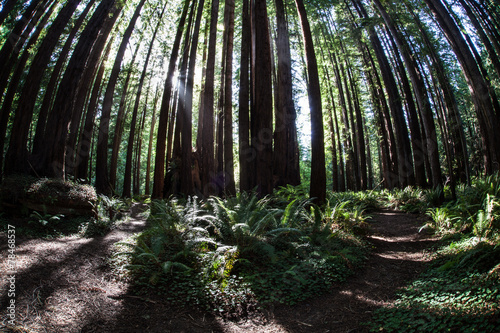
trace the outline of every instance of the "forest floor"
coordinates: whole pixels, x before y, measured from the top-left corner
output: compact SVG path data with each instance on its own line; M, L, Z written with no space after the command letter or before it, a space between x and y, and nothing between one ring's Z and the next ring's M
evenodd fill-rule
M345 282L334 286L330 293L310 299L293 306L277 305L255 313L240 321L229 321L194 309L173 307L159 295L137 296L128 283L117 278L109 262L113 244L143 229L146 224L139 207L133 207L127 220L105 236L93 238L70 237L53 239L16 239L16 327L8 330L5 325L8 319L6 310L9 300L7 296L8 282L3 272L7 271L7 241L5 233L0 235L0 331L12 332L48 332L52 333L89 332L304 332L367 332L368 328L362 324L370 321L373 311L381 307L390 306L396 296L396 292L417 277L430 259L430 250L438 239L417 232L426 219L421 216L386 210L373 213L369 221L371 229L366 237L372 247L366 264Z

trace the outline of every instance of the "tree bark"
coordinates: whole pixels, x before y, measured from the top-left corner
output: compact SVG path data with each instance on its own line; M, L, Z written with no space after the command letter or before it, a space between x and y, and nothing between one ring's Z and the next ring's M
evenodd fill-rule
M250 85L249 68L251 35L250 26L249 4L249 0L243 0L242 17L242 32L240 72L239 110L239 152L240 174L240 189L243 193L251 190L250 181L252 170L251 172L250 139L250 120L249 116L250 112L249 104L250 96Z
M311 149L312 153L311 166L311 174L310 197L315 199L319 203L323 203L326 198L326 174L325 163L324 140L323 120L321 100L321 92L316 57L310 28L305 8L302 0L295 0L302 28L305 51L309 82L308 90L309 98L309 105L311 113Z
M214 87L215 65L217 37L217 26L219 6L219 0L212 0L211 8L210 25L206 71L203 104L203 121L201 151L201 182L204 196L209 196L215 194L215 188L213 184L214 168Z
M129 88L131 79L132 79L133 68L141 43L138 43L133 54L129 64L128 65L127 74L123 84L121 96L116 117L114 130L109 171L109 183L112 190L116 192L118 164L118 161L123 133L127 107L129 102L127 99L132 93Z
M81 0L71 0L66 5L59 13L47 32L46 36L40 45L37 53L33 59L30 66L29 72L25 80L28 84L24 84L15 113L15 117L13 123L13 128L19 128L20 125L29 126L32 120L35 106L36 98L38 94L44 73L59 39L80 1ZM0 126L0 146L3 151L5 137L5 133L7 128L7 122L2 119L10 113L10 107L4 111L9 103L5 103L6 97L2 106ZM16 129L16 136L22 136L25 134L18 129ZM3 165L3 154L0 154L0 165ZM24 140L23 138L23 146L25 147ZM10 80L12 86L13 79ZM20 63L17 67L20 69ZM8 9L4 7L4 10Z
M41 154L43 147L43 140L47 118L52 106L54 95L57 91L56 87L58 83L60 75L69 53L73 44L73 40L80 29L85 19L95 3L95 0L91 0L87 5L74 24L68 36L60 53L57 61L52 71L49 82L45 88L45 91L42 103L38 114L36 128L33 143L32 153L35 155Z
M27 81L21 82L24 71L30 57L30 49L37 43L38 39L56 6L54 3L41 19L28 41L25 48L17 62L9 81L9 85L3 100L2 106L0 110L0 145L3 153L4 142L7 126L15 96L19 86L25 83L20 89L30 86ZM16 167L15 171L9 167L5 170L7 174L13 171L23 173L28 173L32 172L29 165L29 154L27 144L33 109L23 112L17 109L15 113L14 120L12 127L12 132L16 135L11 135L10 144L14 145L18 155L15 157L20 164ZM0 156L0 165L3 165L3 160ZM32 100L36 100L36 96L31 96ZM21 98L20 103L24 102ZM10 165L10 161L6 163ZM25 117L30 119L24 119Z
M234 28L234 9L235 5L234 0L226 0L225 9L228 13L227 29L225 29L225 34L227 37L227 43L225 55L225 70L224 77L225 81L224 86L224 102L223 106L224 114L224 140L223 144L224 148L224 193L228 196L234 196L236 192L234 176L233 136L232 98L233 50Z
M12 12L15 7L18 3L20 1L16 0L8 0L4 1L2 9L0 13L0 26L2 25L5 20Z
M377 33L373 27L368 27L369 37L377 59L388 97L389 106L393 120L396 138L396 142L399 162L398 169L399 187L403 188L408 185L408 178L409 174L413 173L413 168L411 156L411 151L408 131L404 119L404 115L400 96L398 90L397 85L388 60L380 40ZM358 0L352 0L361 18L369 18L369 17L362 3Z
M44 136L44 148L36 166L39 175L60 178L64 178L65 174L65 160L66 146L60 142L65 142L72 116L71 110L73 110L74 101L73 97L77 93L81 78L84 71L85 65L92 50L92 46L102 28L107 26L115 20L115 18L109 18L108 13L118 14L120 8L115 6L115 0L101 1L101 3L94 13L81 35L66 69L58 90L53 108L49 116L46 128L50 128L50 134L46 132ZM8 150L9 164L13 162L18 165L14 159L9 157L16 153Z
M488 85L484 78L468 45L447 9L439 0L424 0L436 19L458 59L465 75L468 83L474 105L480 128L480 133L484 149L484 164L486 173L490 174L499 169L500 155L500 134L497 132L500 127L498 116L494 111L495 109L491 100Z
M293 98L291 64L291 57L289 37L284 5L282 0L275 0L276 7L277 29L277 39L278 73L277 77L278 105L275 115L274 152L274 174L277 179L275 186L283 186L288 184L297 185L300 183L299 158L297 153L298 147L296 129L296 113Z
M112 190L109 180L108 159L109 126L114 97L115 87L117 82L125 52L136 23L145 0L142 0L137 6L128 26L123 35L108 82L107 88L104 98L99 126L99 133L97 145L96 163L98 166L96 169L96 190L101 193L107 194L111 194Z
M77 149L77 155L80 160L77 166L74 178L86 180L90 184L89 169L89 161L91 152L92 140L94 129L94 122L97 111L97 107L99 96L101 96L103 88L102 82L105 70L106 60L111 49L111 42L109 42L102 61L98 71L96 77L88 105L84 125L82 130L80 133Z
M198 43L201 20L204 6L204 0L200 0L198 4L198 9L195 22L190 51L187 77L186 81L185 102L184 112L180 116L184 117L182 132L182 146L181 165L182 167L180 176L181 178L181 193L188 195L194 194L192 172L192 114L193 92L194 76L196 64L196 58Z
M272 115L273 103L271 69L271 55L269 35L269 29L266 4L266 0L252 0L252 24L251 28L252 32L252 88L253 104L251 110L251 142L252 154L255 154L254 174L258 195L263 196L271 193L273 181L272 174Z
M132 118L129 132L129 136L127 146L127 150L125 167L122 197L131 197L132 173L132 159L135 136L136 126L140 100L142 95L142 91L147 72L148 67L153 47L160 24L158 23L152 35L147 54L144 63L143 69L139 81L134 105L132 113ZM139 15L145 0L142 0L136 9L137 16ZM166 7L164 7L159 19L160 22Z
M153 147L153 140L155 132L157 105L158 101L160 92L159 88L157 88L153 105L153 110L151 118L151 123L149 137L148 146L148 150L146 164L145 190L145 194L148 195L151 193L151 175L150 177L151 171L151 159Z
M163 197L163 192L165 176L166 145L167 131L167 127L169 116L170 99L172 92L172 83L181 40L190 0L185 0L184 7L179 22L173 46L172 47L171 55L164 87L164 92L160 109L156 147L154 178L152 197L155 199Z

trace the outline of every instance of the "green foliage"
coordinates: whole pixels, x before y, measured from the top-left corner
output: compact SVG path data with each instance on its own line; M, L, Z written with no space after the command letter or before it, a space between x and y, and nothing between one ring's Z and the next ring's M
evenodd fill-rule
M500 178L497 174L483 179L478 179L473 182L472 186L461 185L457 187L457 200L448 203L441 207L429 208L426 213L432 218L431 225L439 234L454 233L458 232L465 233L471 233L480 238L497 239L500 235L500 201L496 195L500 192Z
M433 228L436 232L441 234L454 231L460 230L460 217L454 214L453 210L448 207L438 207L434 208L428 208L427 215L431 217L432 221L431 224Z
M288 202L283 201L283 197L267 197L260 199L254 194L243 193L227 199L211 198L203 202L194 197L182 202L176 199L152 202L149 221L150 227L131 242L120 244L121 252L117 252L118 262L128 268L138 285L146 289L152 286L161 291L174 303L196 305L216 313L229 317L243 314L258 305L273 302L292 304L325 291L335 282L344 280L364 258L364 244L351 233L351 227L338 227L353 219L362 220L362 210L350 212L345 207L346 220L340 220L329 211L311 204L309 199L297 197Z
M108 197L104 195L100 194L97 201L97 211L100 219L107 218L113 220L120 218L121 216L120 212L126 207L126 203L122 199L114 197Z
M457 199L440 207L433 207L439 201L432 202L438 197L439 193L413 191L408 190L388 192L387 196L390 202L400 207L406 207L410 204L419 210L426 208L428 216L432 219L429 225L439 234L443 235L444 245L437 252L437 256L429 270L401 292L394 306L390 308L382 308L376 311L373 322L369 324L372 331L401 332L449 332L497 332L500 325L500 244L499 208L500 178L498 174L474 180L471 186L461 185L457 186Z
M93 217L86 220L80 224L78 235L89 238L100 236L102 236L106 234L113 229L115 225L113 221L108 219L94 218Z
M14 218L3 214L0 218L0 231L6 231L9 225L16 225L16 235L32 238L48 238L61 237L71 235L76 235L79 233L81 226L89 221L89 217L68 217L61 214L52 215L50 214L42 214L34 211L29 217L23 218L18 217Z
M43 227L53 227L53 225L59 223L64 215L60 214L55 215L47 214L42 214L36 211L35 211L31 213L29 223L37 223L41 225Z
M485 199L484 198L483 208L478 211L476 216L476 220L473 227L474 234L480 238L493 236L494 233L498 233L500 230L500 213L498 209L500 207L500 203L496 197L492 196L488 193Z
M442 247L433 267L400 293L398 299L392 308L382 308L376 311L373 322L369 325L373 331L396 332L497 332L500 325L500 281L498 273L500 262L500 245L480 242L475 238L465 238Z
M68 216L61 214L42 213L37 211L32 211L28 217L3 217L0 221L0 230L6 228L7 224L12 224L16 225L16 230L18 234L36 238L48 238L75 235L82 237L90 237L103 236L114 228L118 221L123 217L120 213L125 204L120 200L115 198L109 198L100 194L94 208L97 213L97 217L79 216Z
M349 192L329 192L327 195L327 199L330 205L334 205L341 202L347 202L346 207L349 209L357 207L364 211L369 211L376 210L381 208L381 202L382 197L380 192L375 191L357 192L347 191Z
M273 197L281 199L288 202L292 201L296 199L303 199L308 198L308 191L303 184L297 186L293 186L288 184L289 185L283 186L275 190L273 194Z
M402 190L400 189L395 189L391 191L385 190L382 192L385 197L386 204L388 208L399 209L408 212L424 212L428 207L429 209L430 203L427 201L426 192L427 191L409 186Z

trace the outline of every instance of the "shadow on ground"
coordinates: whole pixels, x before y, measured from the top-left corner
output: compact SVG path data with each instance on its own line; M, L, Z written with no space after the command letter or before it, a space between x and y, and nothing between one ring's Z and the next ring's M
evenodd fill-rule
M146 225L139 207L134 207L127 222L106 236L90 239L70 238L51 240L31 240L20 243L16 250L18 269L16 276L16 325L20 332L175 332L362 332L368 329L361 324L370 320L373 311L392 302L398 289L404 286L421 272L427 259L425 251L436 240L418 234L419 221L416 216L390 211L375 213L372 223L373 231L368 238L373 247L366 266L345 283L334 286L331 293L291 306L268 307L265 311L241 322L230 322L189 308L188 304L183 310L169 305L167 301L156 295L139 296L125 282L117 280L110 268L108 260L113 244L143 229ZM6 279L2 278L0 282L0 308L5 309L8 303ZM0 317L6 324L6 310L1 310Z

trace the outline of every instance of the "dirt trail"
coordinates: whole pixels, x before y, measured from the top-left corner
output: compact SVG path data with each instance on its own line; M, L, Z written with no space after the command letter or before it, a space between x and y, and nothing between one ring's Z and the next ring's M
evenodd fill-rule
M69 238L52 240L28 240L19 243L16 249L18 270L16 276L16 318L20 332L177 332L363 332L368 330L360 323L369 321L372 313L376 308L388 305L393 301L396 291L418 275L427 259L425 251L435 240L417 233L421 223L416 216L392 211L373 213L372 230L368 238L373 247L366 266L348 281L333 288L331 293L306 301L294 306L277 306L242 322L229 322L197 311L173 308L159 296L139 297L129 292L128 285L114 278L107 261L112 245L144 227L144 222L133 214L129 221L106 236L92 239ZM6 278L0 274L0 320L6 319L5 307L8 303ZM5 257L6 249L1 248L0 271L5 273ZM1 239L2 246L5 239Z

